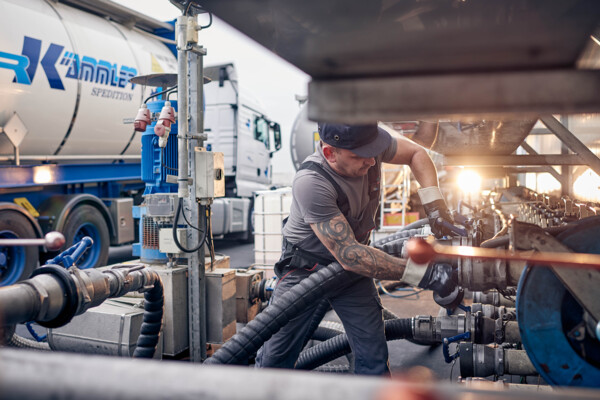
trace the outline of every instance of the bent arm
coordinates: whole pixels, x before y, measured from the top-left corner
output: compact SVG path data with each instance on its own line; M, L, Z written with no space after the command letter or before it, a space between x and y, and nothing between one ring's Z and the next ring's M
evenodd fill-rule
M327 221L310 224L315 234L341 265L344 269L365 276L385 280L400 280L404 272L406 261L389 255L384 252L357 242L353 232L345 217L341 213Z
M439 123L430 122L424 121L420 121L418 129L412 137L410 137L411 140L428 149L431 149L437 138L439 127Z
M387 162L394 164L400 164L409 165L416 179L422 187L438 186L438 181L437 172L434 163L425 149L416 143L404 137L396 137L397 144L396 149L396 153L392 159Z

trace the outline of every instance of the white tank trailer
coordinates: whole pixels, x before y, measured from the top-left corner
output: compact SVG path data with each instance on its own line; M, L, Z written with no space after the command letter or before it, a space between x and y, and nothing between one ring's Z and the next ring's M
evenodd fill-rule
M134 125L123 122L133 120L143 101L158 89L134 84L129 79L135 76L176 72L177 62L172 44L174 23L161 22L111 2L92 3L74 0L59 2L40 0L0 0L0 238L39 237L52 230L64 232L68 246L85 236L93 237L94 245L81 260L80 269L106 265L109 245L132 243L136 238L131 208L143 201L144 183L141 179L140 153L142 132L134 132ZM271 176L270 157L280 146L279 125L267 119L263 110L244 93L240 94L233 64L212 68L213 82L206 85L206 125L210 150L224 153L228 197L214 202L213 233L216 237L229 235L243 239L252 239L252 191L269 189ZM34 268L51 256L41 248L0 247L0 285L8 285L27 277Z

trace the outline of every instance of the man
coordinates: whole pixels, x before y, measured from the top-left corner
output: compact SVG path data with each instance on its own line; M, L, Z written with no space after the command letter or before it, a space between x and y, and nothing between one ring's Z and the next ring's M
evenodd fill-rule
M387 344L385 340L381 301L372 279L401 280L447 293L453 289L449 267L423 266L405 266L406 262L366 245L370 232L375 227L374 218L379 202L381 163L385 162L395 164L408 164L422 188L419 194L431 221L452 220L439 190L435 166L424 148L405 138L395 138L375 124L355 126L319 123L321 141L318 150L306 159L293 181L293 200L289 217L283 228L284 243L281 259L274 267L279 280L271 300L276 302L278 298L312 273L337 260L345 270L364 276L351 286L334 290L326 297L342 321L355 357L355 374L384 375L389 373ZM262 367L293 368L304 343L316 303L293 319L268 341L258 353L256 365ZM435 222L432 226L439 237L445 233ZM421 123L424 129L435 129L436 124Z

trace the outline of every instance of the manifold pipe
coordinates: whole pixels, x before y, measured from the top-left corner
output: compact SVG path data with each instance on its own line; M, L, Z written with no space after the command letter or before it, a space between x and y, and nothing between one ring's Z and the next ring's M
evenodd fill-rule
M57 327L65 325L76 315L81 314L90 308L99 305L108 298L121 296L131 291L145 290L145 301L143 322L134 357L152 357L158 342L162 321L164 296L162 283L157 273L142 265L122 265L103 271L92 269L82 271L75 268L65 269L54 264L37 269L32 278L7 287L0 288L0 300L2 324L9 325L34 321L45 327Z
M189 129L188 106L188 95L189 91L188 84L188 54L187 47L188 43L187 32L187 27L190 22L189 17L182 15L177 17L176 28L177 51L178 67L178 95L177 99L178 111L178 133L177 137L178 141L178 198L188 198L188 145L187 136Z
M326 293L334 287L341 287L349 285L362 277L359 275L345 271L339 263L335 262L312 274L281 296L228 341L210 358L206 360L204 364L243 364L271 337L283 327L288 321L304 311L307 306L323 298Z
M452 400L471 398L490 398L499 399L502 395L448 383L422 383L400 382L379 377L315 374L273 369L251 369L246 367L218 366L208 367L196 364L62 353L54 353L9 349L0 349L0 365L2 369L0 376L0 398L37 400L48 399L78 399L95 400L128 399L161 400L166 397L178 399L249 400L294 400L307 399L350 400L394 398L441 398ZM510 391L513 400L597 399L597 391L576 389L565 390L557 392Z

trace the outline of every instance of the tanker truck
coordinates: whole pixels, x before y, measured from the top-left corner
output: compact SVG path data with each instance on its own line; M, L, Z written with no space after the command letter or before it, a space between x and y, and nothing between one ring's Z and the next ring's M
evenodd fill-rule
M144 180L141 162L142 134L123 121L133 120L141 103L158 89L129 82L133 76L176 72L177 63L173 41L173 24L155 20L111 2L91 3L72 0L67 2L0 0L0 174L0 238L26 238L41 237L48 231L56 230L65 234L67 247L87 235L95 242L81 260L81 269L106 265L109 246L131 243L136 239L132 207L143 202L144 191L149 182ZM252 101L238 88L234 65L228 64L206 69L213 81L205 85L207 148L224 153L227 196L213 204L213 235L251 240L252 191L269 188L271 178L270 157L281 145L279 125L269 120L257 102ZM52 255L41 248L26 247L0 247L0 287L28 277L34 269Z

